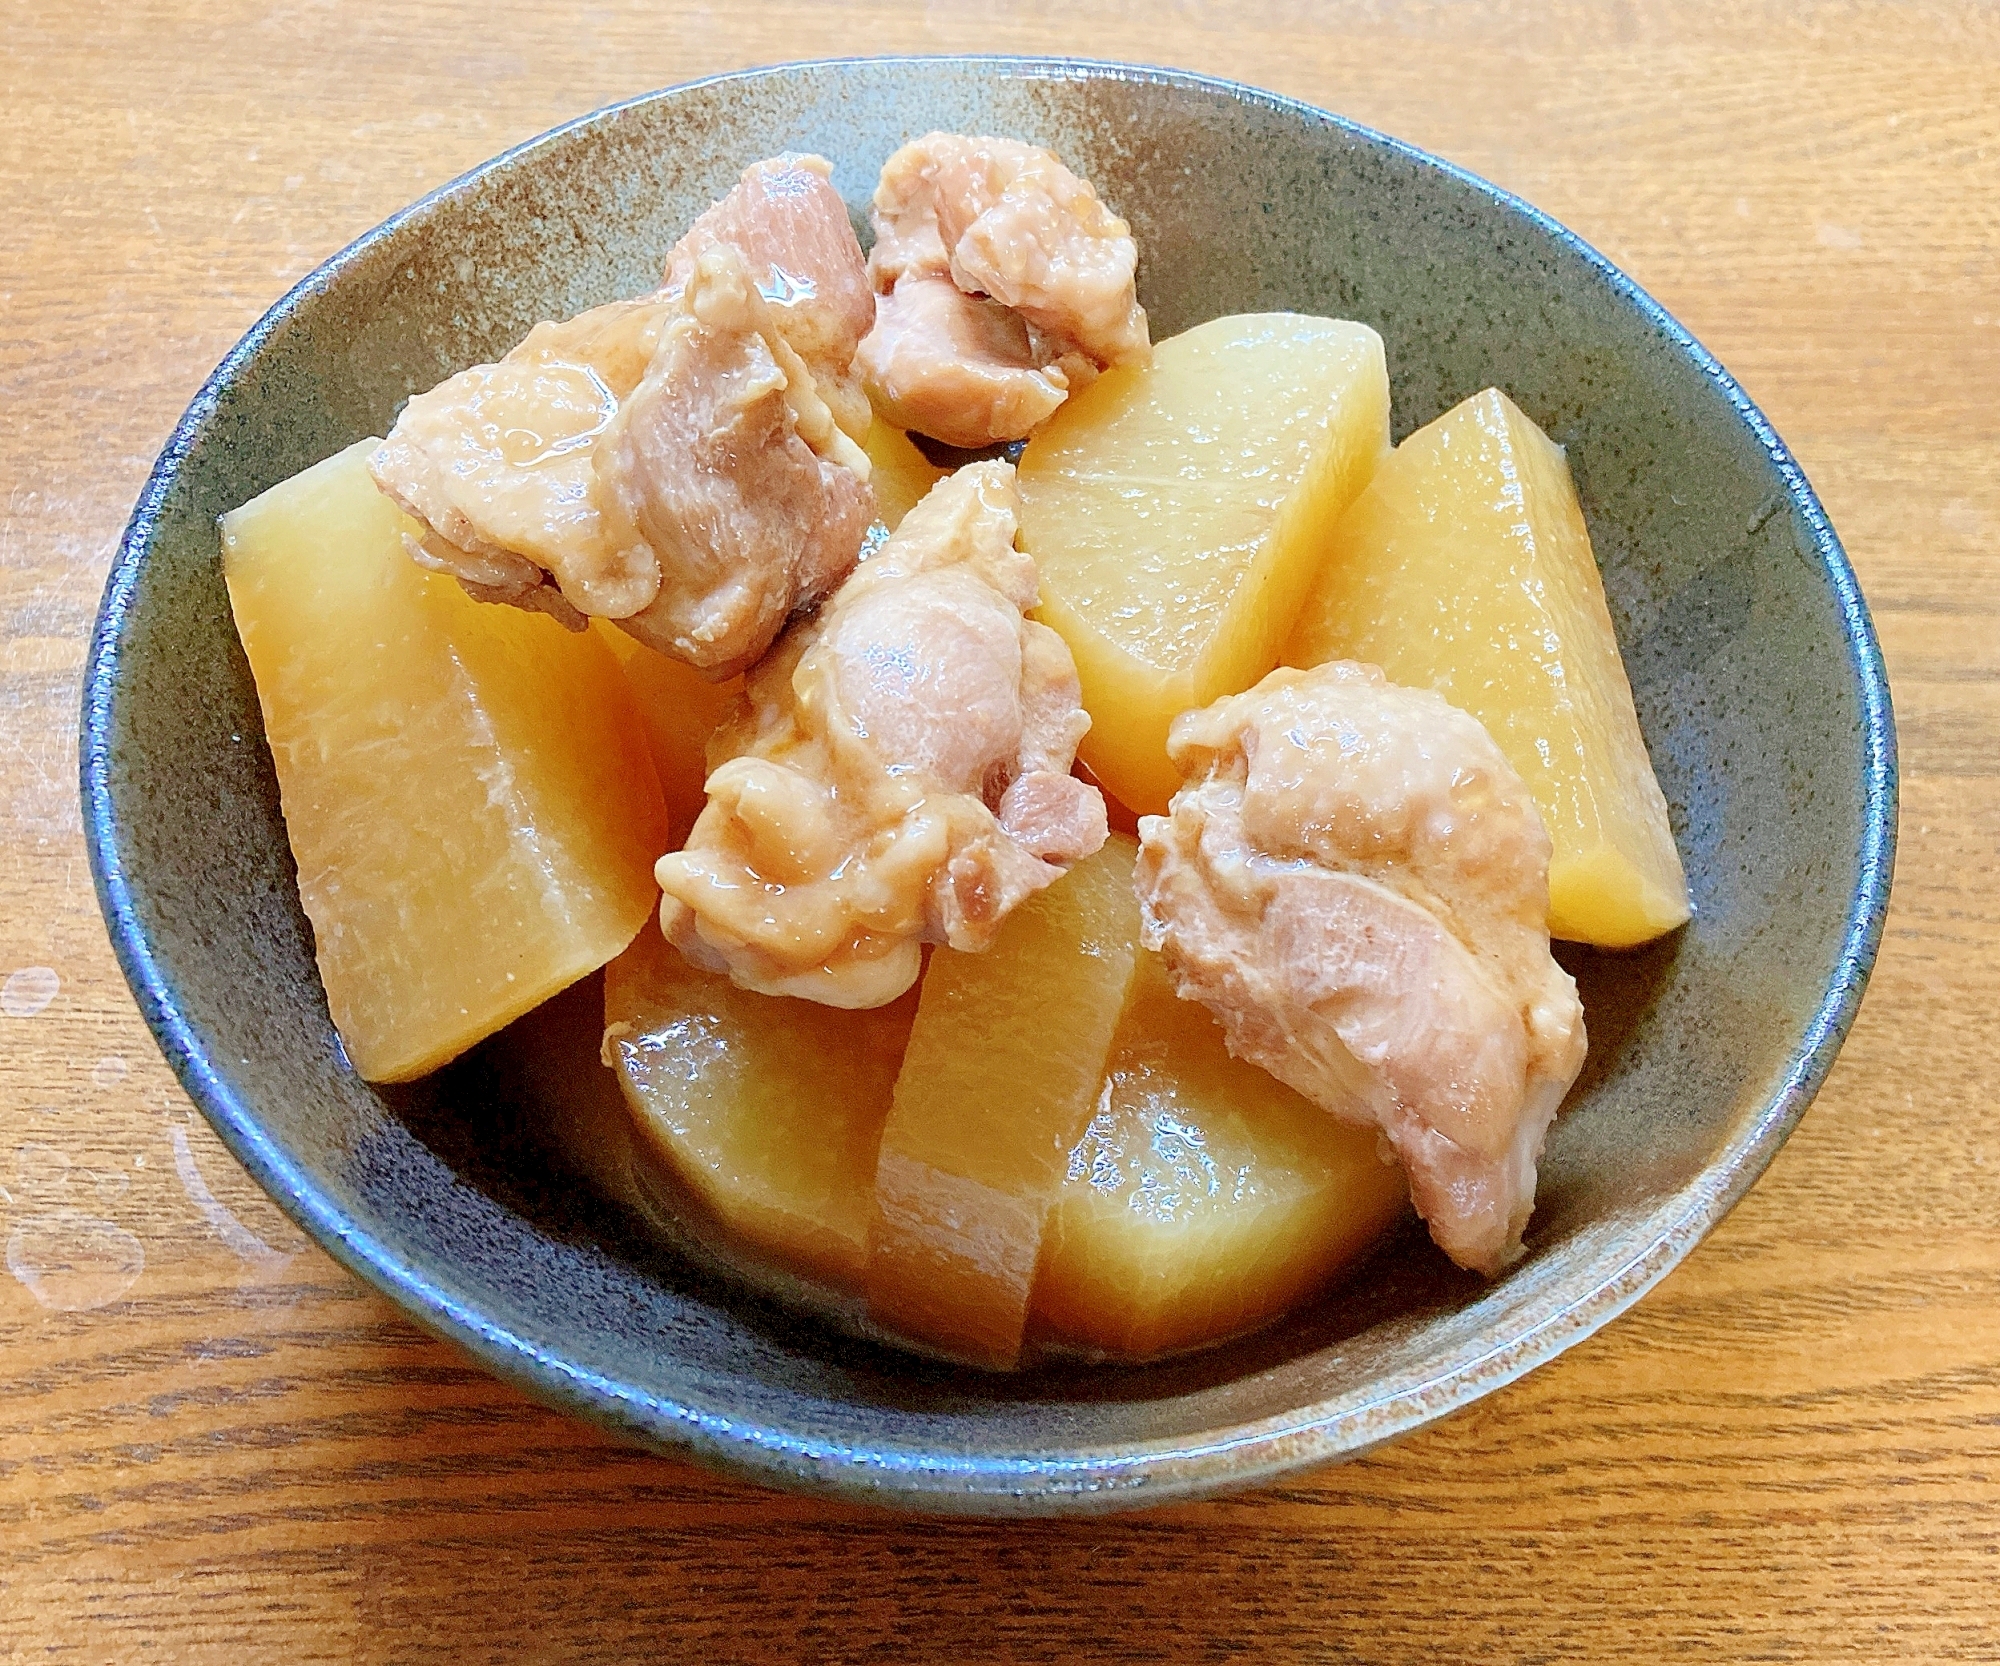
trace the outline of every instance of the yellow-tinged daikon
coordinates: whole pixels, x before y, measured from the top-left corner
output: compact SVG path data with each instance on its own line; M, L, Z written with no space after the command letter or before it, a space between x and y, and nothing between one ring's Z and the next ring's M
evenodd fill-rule
M1393 682L1435 689L1484 724L1531 792L1553 841L1550 928L1554 936L1612 947L1633 947L1675 928L1690 916L1686 884L1663 797L1642 736L1596 562L1564 454L1504 394L1488 388L1406 439L1331 532L1316 583L1285 656L1300 667L1342 657L1377 664Z
M1073 653L1093 726L1079 752L1108 790L1137 813L1161 813L1179 781L1164 752L1168 726L1178 713L1251 686L1277 664L1334 522L1366 485L1389 448L1389 395L1382 340L1365 325L1292 314L1254 314L1217 319L1157 345L1149 363L1112 369L1065 403L1026 446L1020 465L1021 547L1036 560L1042 589L1038 617L1061 633Z
M329 1010L355 1069L368 1080L403 1081L429 1072L613 957L652 919L658 902L651 867L666 845L666 815L638 713L611 653L593 633L571 634L547 616L474 601L452 580L415 565L402 538L422 530L377 491L365 467L375 441L364 441L269 490L221 520L224 578L257 691Z

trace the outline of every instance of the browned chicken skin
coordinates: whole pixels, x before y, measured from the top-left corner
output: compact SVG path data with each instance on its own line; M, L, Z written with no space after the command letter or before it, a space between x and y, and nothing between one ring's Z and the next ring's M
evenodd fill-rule
M1034 563L1013 546L1018 501L1009 464L975 464L942 481L812 618L798 622L749 677L742 707L709 744L708 802L683 851L660 859L663 930L688 958L749 988L854 1008L885 1004L916 981L924 942L986 948L1005 915L1105 840L1103 798L1068 773L1076 744L1088 727L1071 654L1054 632L1022 617L1037 596Z
M1395 687L1374 667L1336 661L1309 671L1277 670L1251 690L1176 719L1168 749L1186 779L1166 817L1143 817L1137 876L1146 944L1164 953L1181 995L1203 1001L1222 1023L1230 1047L1337 1116L1379 1126L1409 1173L1414 1203L1440 1246L1459 1264L1492 1276L1519 1254L1544 1136L1584 1059L1585 1031L1573 982L1551 959L1547 932L1549 839L1526 789L1478 722L1429 691Z
M1145 315L1134 296L1137 250L1127 225L1100 201L1091 187L1045 149L1005 139L932 133L903 146L885 164L874 201L875 244L867 267L878 296L875 325L856 357L871 396L889 420L954 445L973 448L1025 436L1072 392L1109 365L1144 360L1150 351Z
M875 512L861 440L870 414L851 361L874 310L859 246L822 158L783 157L756 164L675 246L660 293L539 326L499 364L475 367L412 399L370 465L379 487L427 526L412 556L458 577L476 597L544 609L577 629L593 613L720 679L764 653L791 611L820 599L852 566Z

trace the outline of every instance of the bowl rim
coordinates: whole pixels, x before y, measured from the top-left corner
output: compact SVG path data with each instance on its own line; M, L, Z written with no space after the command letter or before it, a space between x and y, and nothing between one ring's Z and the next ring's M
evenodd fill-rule
M1897 745L1889 688L1879 644L1850 562L1807 478L1765 416L1712 354L1617 265L1541 210L1456 164L1330 111L1246 84L1184 70L1075 57L1002 54L895 54L792 61L711 75L608 104L527 139L441 185L351 242L300 280L247 331L203 383L162 449L117 546L93 629L82 687L79 772L86 844L95 889L117 959L150 1030L180 1082L236 1158L311 1239L409 1315L527 1392L637 1441L751 1481L915 1510L993 1515L1056 1514L1134 1506L1255 1485L1292 1470L1360 1454L1507 1385L1614 1319L1668 1274L1762 1174L1822 1083L1856 1013L1880 944L1892 880L1896 839ZM940 64L987 70L1003 78L1125 81L1210 93L1281 115L1331 126L1358 142L1443 174L1564 247L1703 373L1758 442L1783 485L1783 502L1801 516L1836 602L1861 716L1862 839L1839 952L1825 991L1747 1136L1683 1191L1684 1209L1587 1292L1474 1358L1339 1413L1323 1401L1190 1440L1135 1441L1092 1451L1032 1450L985 1456L826 1442L668 1399L592 1371L460 1302L347 1218L209 1061L159 951L145 930L122 859L111 743L125 625L162 508L188 455L234 377L305 301L332 286L372 245L491 175L627 111L702 90L803 72L862 67L920 72Z

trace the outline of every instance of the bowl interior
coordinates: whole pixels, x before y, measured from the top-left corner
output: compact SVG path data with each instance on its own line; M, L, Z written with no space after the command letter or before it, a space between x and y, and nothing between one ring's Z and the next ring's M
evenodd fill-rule
M1407 149L1299 106L1188 77L1044 62L883 60L755 72L660 95L576 123L458 182L348 250L281 304L224 364L174 437L121 549L99 626L84 715L86 808L113 938L168 1055L232 1147L312 1233L417 1314L537 1390L639 1435L755 1474L943 1507L1050 1510L1209 1488L1362 1447L1458 1405L1586 1334L1661 1275L1759 1172L1824 1071L1865 976L1886 888L1894 762L1878 658L1844 561L1802 479L1725 374L1591 252L1518 204ZM945 1370L840 1337L692 1270L616 1202L629 1160L595 1055L594 981L436 1077L406 1090L371 1089L343 1067L313 965L253 688L229 618L214 517L391 420L406 394L509 347L530 324L651 285L667 246L749 161L786 149L822 152L861 225L878 165L899 142L933 127L1016 135L1055 147L1133 222L1156 339L1222 313L1286 308L1363 319L1387 342L1398 436L1497 383L1569 451L1647 736L1695 893L1695 922L1671 941L1630 957L1563 952L1583 986L1593 1045L1587 1072L1549 1144L1527 1260L1490 1287L1455 1271L1413 1231L1315 1308L1255 1338L1178 1363L1137 1370L1050 1369L1007 1380Z

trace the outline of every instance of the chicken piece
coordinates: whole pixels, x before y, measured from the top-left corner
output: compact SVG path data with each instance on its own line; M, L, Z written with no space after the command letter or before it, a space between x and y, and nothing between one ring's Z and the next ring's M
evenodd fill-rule
M1574 982L1550 958L1547 926L1550 841L1528 792L1479 722L1430 691L1392 686L1375 667L1334 661L1309 671L1277 669L1251 690L1176 719L1168 751L1186 779L1165 817L1143 817L1137 874L1144 943L1164 953L1181 996L1201 1000L1222 1023L1229 1046L1338 1117L1378 1125L1409 1174L1413 1200L1437 1242L1458 1264L1491 1276L1519 1255L1544 1137L1583 1061L1586 1037Z
M668 256L664 292L681 293L702 251L721 243L742 252L760 293L773 309L779 331L812 372L820 394L845 433L864 444L871 412L853 363L856 348L873 324L876 307L864 260L843 200L830 184L831 164L820 156L787 154L745 168L738 184L694 223Z
M855 360L879 409L896 424L968 449L1025 436L1073 391L1110 365L1145 360L1150 350L1146 319L1134 296L1137 249L1128 226L1049 151L1012 140L933 133L903 146L885 164L874 200L875 245L867 269L878 296L876 322Z
M658 591L657 567L641 554L607 550L593 488L592 450L625 396L638 385L677 307L651 299L610 303L560 323L541 323L498 364L475 366L410 399L387 439L370 457L370 472L380 490L429 529L409 550L422 565L454 574L477 599L541 608L580 630L582 613L627 614L647 605Z
M879 302L874 330L864 345L868 377L896 422L951 445L976 450L996 437L1028 434L1067 398L1069 380L1058 370L1040 368L1024 319L989 299L963 294L947 276L905 277Z
M1089 355L1101 365L1145 359L1149 346L1145 315L1135 299L1136 248L1128 225L1050 151L1014 140L932 133L903 146L884 165L872 208L877 240L867 268L878 295L907 275L948 274L966 294L982 294L1019 313L1045 337Z
M614 616L627 633L721 681L762 657L794 610L818 602L852 570L875 514L868 459L819 397L813 374L786 341L743 256L729 243L713 243L700 254L683 282L682 314L669 325L644 379L609 419L594 447L595 502L603 515L605 544L633 567L652 566L655 593L642 607Z
M1072 658L1056 633L1022 617L1038 593L1033 561L1013 548L1017 506L1012 466L993 461L970 466L941 481L814 617L797 622L747 680L744 701L709 744L708 802L682 851L659 860L662 929L694 965L725 972L741 987L852 1008L884 1005L916 981L924 942L985 949L1008 912L1103 844L1107 830L1102 796L1068 774L1077 742L1088 728Z
M792 608L815 601L851 567L873 513L860 446L871 415L851 358L874 313L861 252L823 158L783 157L757 165L675 245L661 293L594 309L567 321L540 324L498 364L475 367L412 399L370 464L379 488L427 525L409 551L421 564L454 574L476 598L547 610L575 629L592 613L623 622L636 637L725 677L767 647ZM698 453L710 478L693 480L687 458ZM608 465L598 454L609 437L621 447Z

